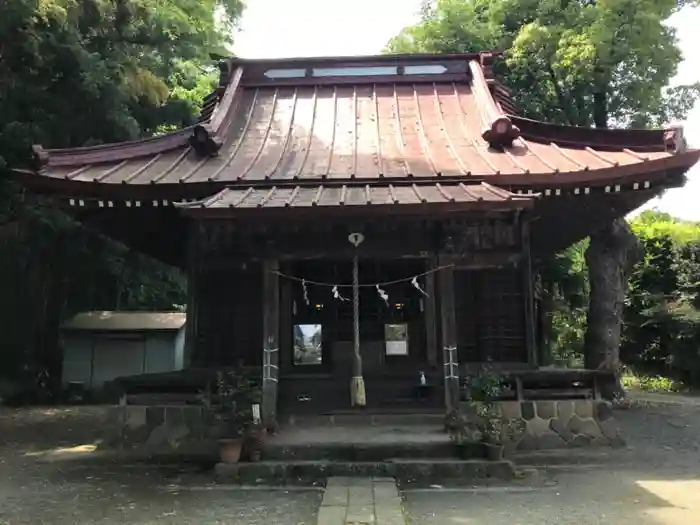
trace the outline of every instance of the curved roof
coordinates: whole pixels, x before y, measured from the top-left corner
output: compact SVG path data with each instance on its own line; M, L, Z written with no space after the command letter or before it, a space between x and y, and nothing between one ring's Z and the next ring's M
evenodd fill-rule
M690 167L700 156L700 151L686 149L681 128L665 130L607 130L567 127L516 117L507 92L490 74L491 53L452 55L425 55L272 60L229 59L221 64L221 82L216 94L208 98L198 125L152 139L93 147L50 150L34 147L35 170L21 172L31 185L46 184L88 194L118 185L134 189L148 186L151 195L158 188L196 188L209 195L228 186L317 185L322 181L360 185L430 179L461 180L470 177L493 184L523 187L546 184L593 183Z

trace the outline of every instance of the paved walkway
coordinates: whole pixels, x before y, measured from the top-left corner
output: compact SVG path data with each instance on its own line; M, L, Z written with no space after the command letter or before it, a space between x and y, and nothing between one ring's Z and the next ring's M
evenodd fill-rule
M328 481L317 519L317 525L406 525L401 506L401 501L395 481L391 478L362 478L330 477Z

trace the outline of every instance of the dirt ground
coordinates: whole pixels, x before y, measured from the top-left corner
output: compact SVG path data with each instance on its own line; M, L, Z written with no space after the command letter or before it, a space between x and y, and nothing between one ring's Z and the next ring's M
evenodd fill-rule
M313 524L323 494L317 488L274 490L262 488L246 490L215 486L209 473L183 468L97 463L66 459L74 456L76 446L92 444L99 438L104 410L98 407L17 410L0 409L0 524L169 524L178 525L191 524L290 525ZM404 493L404 508L410 524L521 525L573 524L580 525L698 525L700 504L700 405L681 407L639 408L615 412L629 444L626 449L593 451L523 459L522 463L531 476L507 486L463 487L437 484L431 487L409 487ZM529 463L538 465L537 469L527 467Z
M700 406L639 408L615 412L629 446L620 450L605 449L558 452L521 458L520 465L528 471L527 463L539 465L532 476L505 486L475 487L441 486L409 488L404 492L404 509L411 525L604 525L696 525L700 523Z
M244 524L249 525L315 525L322 494L319 489L291 490L243 490L214 486L210 473L199 472L191 468L159 467L138 464L115 465L70 459L78 446L93 444L99 437L104 409L97 407L14 410L0 408L0 525L40 524L183 525Z

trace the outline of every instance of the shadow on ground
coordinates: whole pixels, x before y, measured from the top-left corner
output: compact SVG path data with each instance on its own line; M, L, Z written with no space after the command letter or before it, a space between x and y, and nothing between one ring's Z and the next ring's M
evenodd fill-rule
M156 467L149 465L85 461L91 455L84 446L98 442L106 412L101 406L20 410L0 409L0 524L193 524L290 525L313 524L322 497L320 489L244 490L213 485L211 474L192 467ZM527 476L507 485L461 486L457 483L404 487L404 508L410 524L514 525L597 525L695 525L700 513L700 407L667 407L659 408L637 408L615 412L629 446L621 450L572 451L519 458ZM69 459L76 450L78 459Z
M262 524L293 525L316 524L315 517L322 495L320 490L241 490L215 486L211 474L192 467L160 467L144 464L113 464L89 459L88 445L93 445L99 440L101 427L106 419L102 407L80 407L18 410L0 409L0 506L0 524L114 524L153 525L157 524L198 525L228 524L255 525Z

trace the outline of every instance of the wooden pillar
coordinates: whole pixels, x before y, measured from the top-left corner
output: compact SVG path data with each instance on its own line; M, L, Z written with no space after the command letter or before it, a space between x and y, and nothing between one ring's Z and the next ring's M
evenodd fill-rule
M199 256L201 249L201 234L200 230L201 224L199 221L193 220L188 230L188 235L187 244L188 248L187 257L187 292L186 315L185 342L183 366L188 367L197 365L198 355L197 342L198 336L197 332L198 316L198 302L199 292L198 285L201 262Z
M435 285L436 276L434 272L426 275L426 291L427 297L423 297L425 309L424 310L426 333L426 351L428 363L432 366L437 366L438 362L438 353L437 349L438 345L437 329L436 300L436 283ZM433 257L427 260L426 271L431 271L437 268L437 259Z
M446 410L458 409L460 396L459 387L460 389L457 343L456 320L454 289L454 268L449 266L440 270L438 277L440 296L441 331L442 339L445 394ZM447 266L453 262L452 258L440 256L437 261L440 267Z
M277 416L277 403L279 368L279 346L280 340L279 336L280 306L279 279L279 262L275 260L268 260L263 263L263 330L262 411L263 422L269 428L274 428Z
M522 253L520 273L523 293L525 324L525 342L527 355L528 365L534 368L538 367L538 355L535 336L534 300L533 285L534 287L531 258L530 233L529 223L525 216L521 216L521 233Z

